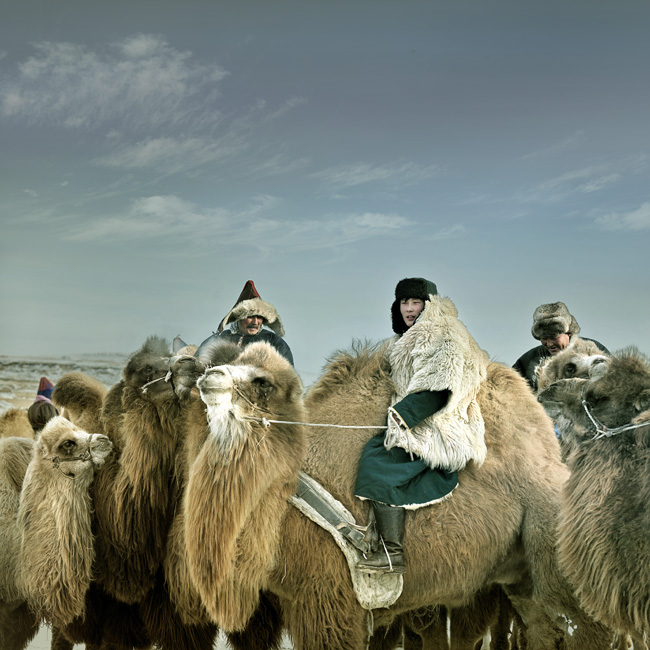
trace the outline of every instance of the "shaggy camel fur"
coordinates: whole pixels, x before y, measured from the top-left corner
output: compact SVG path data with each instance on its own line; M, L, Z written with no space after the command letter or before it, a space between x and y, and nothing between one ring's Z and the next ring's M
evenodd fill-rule
M11 437L18 437L34 439L34 430L29 420L26 409L20 408L10 408L0 416L0 438Z
M80 372L71 372L65 374L55 385L52 395L52 402L59 409L60 414L87 431L101 431L103 427L101 420L101 412L108 389L98 380Z
M163 648L195 650L212 648L218 630L213 622L200 614L191 621L182 620L171 598L163 570L168 544L168 532L184 488L184 463L178 463L178 455L184 447L183 400L176 394L174 380L166 381L170 360L169 344L158 337L150 337L138 352L133 354L124 369L122 381L111 389L105 397L101 418L104 430L114 443L116 452L98 474L94 488L95 524L97 532L95 547L94 581L87 595L89 612L85 620L79 619L66 628L66 635L76 642L111 643L118 647L148 647L152 642ZM74 390L63 393L70 399L61 404L78 417L88 416L84 408L69 408L76 399L92 405L92 399L83 396L83 377L75 377ZM234 648L248 649L256 647L257 632L253 629L229 639ZM264 626L276 615L273 609L261 607L250 625ZM279 640L281 631L277 622L272 625ZM68 386L65 375L56 385ZM90 394L96 389L89 381L86 388Z
M60 415L47 422L35 446L33 457L25 476L18 513L18 525L22 536L19 562L21 583L30 605L39 616L63 626L77 616L84 616L85 595L91 580L93 539L90 490L96 471L105 461L112 449L112 443L105 435L87 433Z
M546 387L557 380L588 376L592 363L599 363L607 359L608 355L602 352L594 342L576 338L570 346L557 354L546 358L536 369L537 387L537 394Z
M360 650L367 645L368 617L355 598L346 562L330 535L283 501L294 487L299 466L322 484L362 522L366 519L368 505L353 498L353 488L362 447L373 433L362 429L303 428L286 422L304 422L298 378L292 368L269 345L253 344L232 365L208 370L198 385L208 413L192 425L211 432L191 468L186 498L186 543L192 578L211 617L227 630L242 626L259 588L275 592L282 605L283 619L298 650ZM527 627L527 639L530 650L552 650L563 639L567 648L607 648L610 632L589 618L581 609L556 565L554 534L560 490L567 475L550 422L523 380L514 370L492 362L478 396L485 423L488 455L480 470L470 464L459 475L459 485L452 498L434 506L407 512L405 547L407 570L402 595L392 607L373 611L375 625L389 627L398 615L432 605L464 606L481 590L500 583ZM310 422L384 427L392 386L382 349L337 354L305 398ZM574 635L564 635L558 619L562 613L576 624Z
M555 382L539 393L538 398L550 416L558 421L563 432L573 443L574 449L567 459L571 475L564 489L559 524L558 552L560 565L572 584L583 607L595 617L620 632L635 631L637 639L650 631L650 540L648 536L650 489L650 360L633 347L618 352L604 362L591 364L590 378L566 379Z
M34 441L18 437L7 437L0 439L0 550L0 628L0 647L4 650L23 650L37 633L40 621L28 607L25 596L18 582L20 546L20 533L17 520L21 489L26 471L32 456Z
M548 358L536 368L537 386L537 395L553 382L564 379L588 377L592 365L602 363L608 359L609 355L602 352L594 342L578 338L570 346L557 354ZM565 462L573 447L573 442L570 437L561 432L559 439L560 443L562 460Z
M242 630L258 606L260 591L265 589L274 563L273 551L277 544L287 499L296 489L299 469L304 455L304 435L300 425L265 428L260 426L239 425L239 417L249 410L249 404L256 404L256 414L297 422L305 421L305 413L302 404L303 387L292 366L267 343L257 343L247 346L233 364L209 367L198 383L203 399L208 400L207 419L210 434L205 438L206 415L205 407L192 410L198 439L206 438L191 465L185 500L185 540L191 578L208 613L215 622L228 631ZM247 378L240 382L242 372ZM238 416L230 415L233 408Z

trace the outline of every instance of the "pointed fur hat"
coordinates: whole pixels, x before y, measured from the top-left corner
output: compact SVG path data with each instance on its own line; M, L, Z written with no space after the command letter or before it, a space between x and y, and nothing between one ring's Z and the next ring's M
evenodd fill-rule
M248 280L234 306L223 319L218 328L218 333L221 333L228 324L255 315L261 316L265 325L280 337L284 336L285 332L278 313L273 305L262 300L252 280Z
M54 386L50 380L43 376L40 379L37 391L37 397L41 396L50 400L54 389Z
M576 320L569 312L565 304L560 302L539 305L533 315L533 325L531 331L534 338L538 340L545 339L552 339L564 333L574 336L580 332L580 327Z

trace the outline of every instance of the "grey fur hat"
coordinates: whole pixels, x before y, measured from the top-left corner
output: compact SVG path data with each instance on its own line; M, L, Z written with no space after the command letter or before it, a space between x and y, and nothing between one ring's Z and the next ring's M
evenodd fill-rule
M555 302L553 303L543 304L537 307L533 315L533 325L531 331L533 337L538 340L545 339L552 339L564 333L568 333L572 337L576 335L580 332L580 327L576 320L569 312L565 304L561 302Z

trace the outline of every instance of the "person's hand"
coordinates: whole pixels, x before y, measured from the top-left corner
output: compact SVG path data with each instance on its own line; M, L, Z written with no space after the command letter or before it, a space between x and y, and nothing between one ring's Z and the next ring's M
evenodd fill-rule
M398 434L401 432L409 432L410 430L400 415L393 407L389 407L388 412L387 422L388 426L388 431L393 434Z

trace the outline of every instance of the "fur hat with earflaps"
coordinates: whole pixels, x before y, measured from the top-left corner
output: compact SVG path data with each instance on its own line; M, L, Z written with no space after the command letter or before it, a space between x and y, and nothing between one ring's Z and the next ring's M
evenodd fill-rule
M437 288L434 283L423 278L404 278L398 282L395 289L395 300L391 307L392 329L397 334L402 334L408 329L401 314L400 307L400 301L412 298L428 301L431 295L437 295Z
M275 308L272 304L262 300L252 280L247 281L234 306L221 322L218 328L218 333L221 333L228 324L249 317L257 315L262 317L264 324L280 337L284 336L285 331L279 316Z
M569 312L565 304L560 302L539 305L533 315L533 325L531 331L534 338L538 340L555 338L561 334L566 333L572 337L576 335L580 332L580 327L576 320Z

